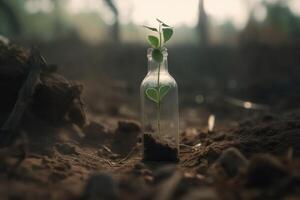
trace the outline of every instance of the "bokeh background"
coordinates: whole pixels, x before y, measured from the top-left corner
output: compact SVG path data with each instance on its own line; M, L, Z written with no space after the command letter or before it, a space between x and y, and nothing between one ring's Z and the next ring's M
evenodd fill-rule
M138 118L139 86L147 71L146 51L148 47L146 40L148 32L141 25L156 26L156 17L175 27L175 35L167 46L169 51L169 71L179 83L181 115L192 124L201 123L201 118L206 123L207 117L213 114L220 118L239 118L241 113L253 114L263 111L278 112L298 108L300 100L300 0L150 0L0 0L0 30L1 40L7 40L30 47L32 45L38 46L49 64L58 64L58 71L70 79L81 81L85 87L84 91L87 108L91 114L119 115L129 117Z

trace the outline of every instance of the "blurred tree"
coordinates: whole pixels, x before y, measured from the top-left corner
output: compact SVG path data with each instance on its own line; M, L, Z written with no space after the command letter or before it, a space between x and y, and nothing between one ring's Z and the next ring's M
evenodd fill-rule
M266 2L264 3L267 9L267 13L268 13L264 23L267 30L269 30L272 35L276 37L277 36L276 32L282 34L278 35L283 37L285 38L279 38L280 39L288 41L298 41L299 43L300 25L300 19L299 17L294 15L291 11L287 5L285 0L278 0L278 2L276 3L268 3Z
M261 5L265 7L267 14L264 20L260 22L256 20L253 13L256 12L255 8L252 8L248 22L245 28L241 34L241 43L261 42L271 44L291 43L300 42L299 33L300 35L300 18L292 13L288 6L288 0L277 0L272 2L264 1L261 2Z
M21 26L19 20L15 11L11 6L9 2L5 0L0 0L0 11L6 16L6 20L8 21L12 31L12 34L19 35L21 32Z
M114 1L112 0L104 0L106 4L107 4L114 15L114 18L115 20L112 26L111 37L112 35L113 41L118 42L120 41L120 37L119 20L119 13Z
M208 24L208 20L207 15L205 9L204 0L199 0L199 6L198 23L197 28L200 39L200 44L205 47L205 46L209 45Z
M55 32L57 36L63 35L62 34L64 25L62 21L62 14L63 12L62 7L61 0L52 0L53 5L54 9L54 19L55 17L54 22L55 23L54 26Z

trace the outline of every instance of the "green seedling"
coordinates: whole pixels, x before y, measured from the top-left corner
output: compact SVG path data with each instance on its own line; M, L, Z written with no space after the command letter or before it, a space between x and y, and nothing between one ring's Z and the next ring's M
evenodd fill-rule
M170 40L173 34L173 28L165 23L158 19L157 18L158 24L159 22L158 29L153 27L145 26L144 27L148 29L154 33L154 35L149 35L148 38L148 42L153 49L152 53L152 57L154 61L158 63L157 85L158 86L154 87L147 88L145 94L149 100L153 101L157 106L157 125L158 133L160 133L160 109L161 103L164 97L167 95L171 88L171 86L167 85L161 85L160 82L160 72L161 64L163 61L163 53L162 53L165 43Z

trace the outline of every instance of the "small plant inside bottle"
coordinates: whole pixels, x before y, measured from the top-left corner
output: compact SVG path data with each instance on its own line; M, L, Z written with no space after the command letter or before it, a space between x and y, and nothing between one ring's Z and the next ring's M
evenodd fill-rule
M166 49L164 48L164 44L169 40L173 34L173 29L168 25L159 20L159 28L145 27L154 32L158 35L158 37L153 35L148 36L148 42L153 48L150 52L150 59L153 63L155 70L146 77L145 86L143 86L141 90L142 102L143 107L149 106L149 110L147 114L147 108L143 108L143 113L145 119L143 119L143 132L144 130L143 139L143 161L165 161L178 162L178 113L177 86L175 80L164 70L166 67L164 62L163 64ZM145 96L147 100L143 100ZM168 133L173 131L175 133Z

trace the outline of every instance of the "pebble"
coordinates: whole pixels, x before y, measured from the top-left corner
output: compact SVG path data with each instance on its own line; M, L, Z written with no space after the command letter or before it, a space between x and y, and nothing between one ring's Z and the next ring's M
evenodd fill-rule
M155 170L153 173L155 180L156 183L160 182L172 176L175 172L177 168L175 164L169 164L164 166L163 166Z
M252 158L249 165L247 176L247 186L252 187L257 187L264 188L277 183L281 181L284 178L288 176L288 172L285 168L283 164L276 158L270 155L260 155Z
M111 175L106 173L100 173L92 175L91 175L87 182L85 189L83 193L83 199L90 200L113 200L118 199L119 195L119 192L118 185Z
M57 143L55 146L56 150L60 153L65 155L69 155L73 154L75 155L79 155L78 150L78 148L74 145L67 143Z
M243 168L246 168L248 165L248 161L244 156L237 148L231 147L227 149L226 149L217 160L215 164L219 164L224 170L229 177L233 177L237 175L239 171Z
M97 140L102 140L106 138L107 132L106 128L101 124L93 121L88 124L88 125L84 127L83 132L85 133L86 137L86 139Z
M131 121L119 121L118 124L118 126L117 130L121 132L140 132L141 130L140 126L135 122Z

